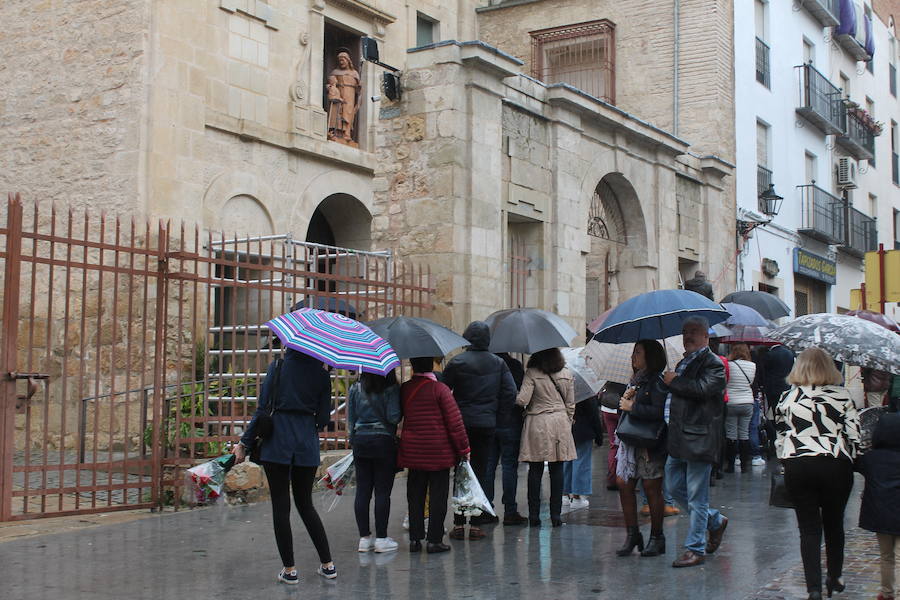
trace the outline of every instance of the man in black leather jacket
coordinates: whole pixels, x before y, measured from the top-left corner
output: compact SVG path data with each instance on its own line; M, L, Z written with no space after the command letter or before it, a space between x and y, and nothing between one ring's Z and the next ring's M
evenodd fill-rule
M690 525L684 553L673 563L673 567L688 567L703 564L706 555L715 552L721 542L728 520L716 510L709 508L709 489L711 468L718 461L723 434L723 406L726 381L723 362L708 348L708 321L700 317L691 317L683 322L682 331L685 355L674 372L666 371L663 378L669 390L666 402L665 416L668 423L668 454L665 474L669 491L678 503L689 511Z
M471 453L470 458L471 465L483 489L486 487L487 463L493 446L498 412L507 413L514 408L517 393L516 386L510 371L503 359L489 352L490 332L488 325L481 321L473 321L466 329L463 335L471 344L466 351L456 356L448 363L443 372L443 382L452 390L462 416L469 440ZM454 515L455 528L449 536L453 539L462 539L466 517L462 515ZM484 536L480 529L471 527L468 539L479 539Z

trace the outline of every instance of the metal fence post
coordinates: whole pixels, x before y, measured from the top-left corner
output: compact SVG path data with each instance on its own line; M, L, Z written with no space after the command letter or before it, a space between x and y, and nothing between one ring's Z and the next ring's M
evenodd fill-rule
M3 321L3 339L0 345L0 521L9 521L12 515L13 471L14 437L15 439L16 381L14 374L17 370L17 340L19 313L19 291L21 267L22 206L20 195L10 193L8 197L7 210L7 227L4 276L4 290L2 316Z
M165 392L166 340L166 322L168 294L167 290L169 239L168 226L160 220L158 231L158 270L157 274L154 349L152 415L152 476L151 501L156 509L162 506L161 494L163 477L162 468L164 438L161 431L164 419L163 410Z

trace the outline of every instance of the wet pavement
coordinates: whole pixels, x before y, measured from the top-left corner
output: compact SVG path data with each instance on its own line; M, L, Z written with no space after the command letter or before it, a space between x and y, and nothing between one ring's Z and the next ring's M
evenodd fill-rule
M306 597L327 598L468 598L583 599L658 598L761 600L804 597L794 511L768 507L768 471L756 467L752 473L728 475L712 491L712 503L731 519L721 548L700 567L674 570L670 565L680 551L688 520L685 516L666 518L667 552L663 558L616 557L614 552L624 539L617 494L604 490L604 457L598 448L594 458L596 484L590 507L564 515L564 528L486 526L489 537L480 541L451 541L452 552L435 555L409 553L401 522L405 509L405 478L396 479L389 534L401 543L399 552L381 555L356 553L358 537L353 516L351 491L332 512L322 512L339 576L334 582L316 576L317 557L295 512L293 517L296 558L301 578L300 586L285 586L274 583L280 565L271 529L269 503L236 507L223 506L156 516L152 518L0 543L0 600L31 600L180 598L241 599L263 595L270 599ZM846 598L874 598L877 587L877 550L872 533L849 531ZM862 481L858 479L847 513L848 528L855 524ZM519 505L525 507L525 469L520 469ZM645 521L642 528L646 536L649 526Z

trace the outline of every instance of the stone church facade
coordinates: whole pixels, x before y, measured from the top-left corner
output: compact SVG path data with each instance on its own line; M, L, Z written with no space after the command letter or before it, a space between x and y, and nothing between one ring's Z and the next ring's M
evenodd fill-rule
M387 250L432 267L436 319L455 328L505 306L537 306L561 313L581 332L585 323L619 301L646 290L676 287L686 268L701 267L719 278L717 294L733 285L734 201L727 143L692 146L689 127L674 133L663 108L646 99L646 115L626 83L642 76L625 61L616 66L623 106L598 91L587 93L563 80L542 84L518 56L530 32L509 27L523 39L503 39L496 24L501 12L478 0L401 2L394 0L95 0L76 3L7 2L0 16L10 29L1 42L9 59L0 69L0 185L33 200L65 202L98 210L182 219L209 229L256 235L287 233L302 240L360 250ZM341 50L348 52L361 84L351 144L328 140L328 80ZM381 63L399 68L403 97L391 101L380 88L385 67L363 60L362 38L378 42ZM565 18L575 24L577 15L623 23L624 13L603 12L626 2L575 10ZM492 45L476 42L483 30Z

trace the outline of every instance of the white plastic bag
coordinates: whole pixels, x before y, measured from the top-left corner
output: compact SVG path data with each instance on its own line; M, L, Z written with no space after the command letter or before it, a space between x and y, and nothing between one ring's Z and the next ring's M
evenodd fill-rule
M453 488L453 494L451 498L451 507L454 513L465 516L478 516L485 512L495 517L496 515L479 483L469 461L460 461L455 470Z
M234 463L234 455L228 454L185 470L185 481L183 499L186 504L193 506L217 503L224 499L224 487L225 475Z
M327 468L325 476L320 480L320 484L326 489L323 495L323 506L328 513L335 508L343 495L344 488L349 485L355 473L353 461L353 454L351 452Z

